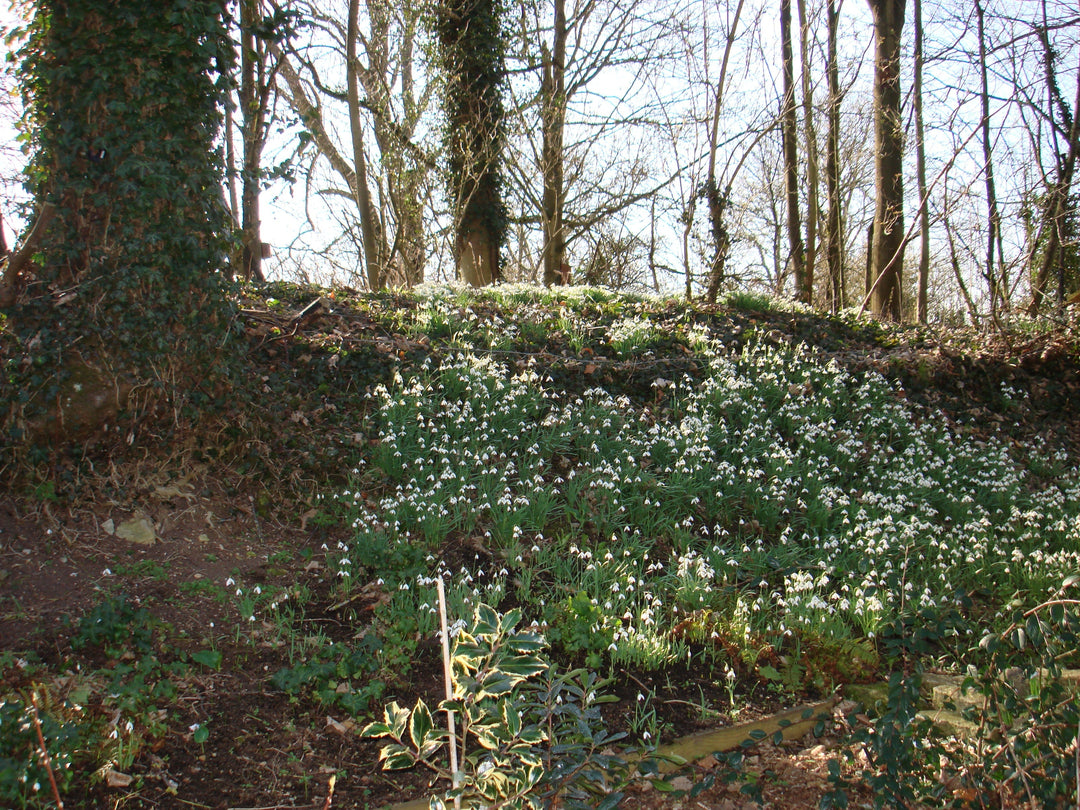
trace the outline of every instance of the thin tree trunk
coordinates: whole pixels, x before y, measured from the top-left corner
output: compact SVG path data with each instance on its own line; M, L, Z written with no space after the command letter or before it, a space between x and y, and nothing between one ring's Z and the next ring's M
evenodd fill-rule
M975 0L980 71L981 125L988 221L988 225L985 276L989 287L991 316L996 317L999 307L1007 303L1004 299L1009 286L1004 278L1003 248L1000 242L1001 221L997 203L991 140L988 77L984 23L984 10L982 0ZM996 247L999 253L1001 278L995 270L994 252Z
M840 125L840 93L838 69L838 50L837 43L838 13L835 0L829 0L827 9L828 39L828 59L827 72L829 92L828 105L828 123L826 177L829 208L827 218L827 251L829 271L829 298L831 312L836 313L843 307L845 298L843 264L843 211L840 190L839 137Z
M948 240L950 251L950 260L954 275L973 326L978 327L980 323L979 314L965 283L955 244L953 233L948 217L949 207L947 196L944 205L944 219L943 226Z
M228 103L225 107L224 123L225 127L225 149L227 184L229 209L232 219L236 226L240 227L240 199L237 184L236 152L234 143L235 133L235 122L232 105Z
M382 288L384 281L376 238L374 217L367 180L366 163L361 126L358 80L357 42L359 37L359 0L349 0L346 50L348 110L355 170L355 193L361 224L364 259L369 290L377 290Z
M542 83L541 88L543 131L542 158L543 185L544 285L569 284L569 269L565 262L566 240L563 224L564 176L563 133L565 117L565 68L567 29L565 13L565 0L554 0L553 43L550 51L543 45Z
M899 74L900 58L900 37L904 20L905 0L868 0L874 18L875 40L874 99L875 137L875 187L877 199L872 229L870 274L867 296L873 314L877 317L898 321L902 319L902 272L904 248L903 183L903 128Z
M805 285L806 303L812 303L815 273L819 203L819 166L816 129L814 119L813 91L810 75L809 26L806 11L806 0L797 0L800 28L801 73L804 115L804 128L807 156L807 186L808 204L805 255Z
M914 0L914 80L913 97L916 133L916 166L918 189L920 204L919 216L920 222L920 252L917 294L917 322L926 325L928 317L928 283L930 263L930 219L926 167L922 91L923 51L922 0Z
M808 301L809 297L804 270L804 248L801 232L801 218L799 213L798 186L798 160L796 134L797 122L794 88L794 74L791 23L791 0L780 0L781 12L780 16L782 57L783 87L784 95L781 116L781 123L785 172L785 188L789 257L789 265L793 271L796 300Z
M1061 119L1060 126L1068 132L1067 152L1064 161L1059 161L1059 177L1050 190L1043 221L1040 226L1037 238L1032 242L1031 255L1045 241L1044 253L1033 283L1032 300L1027 313L1035 317L1045 299L1045 289L1051 270L1058 261L1073 177L1080 148L1080 88L1080 76L1078 76L1076 96L1072 112L1058 93L1057 104L1051 104L1051 117L1055 106ZM1044 68L1052 95L1057 85L1053 61L1053 55L1043 30ZM1059 278L1058 303L1064 300L1065 292Z
M710 227L714 242L714 252L706 293L706 301L714 304L724 280L727 256L730 250L730 239L724 220L728 195L720 192L716 171L717 155L719 148L719 123L724 97L726 76L740 17L745 0L739 0L725 36L725 47L715 92L709 139L709 154L706 184L704 190L709 209ZM689 300L691 283L687 261L687 295ZM687 222L684 242L688 237L692 222Z
M259 85L257 79L257 70L259 59L254 31L258 18L258 0L242 0L240 5L241 21L241 71L240 100L243 117L243 159L241 203L242 250L241 257L241 271L245 280L264 280L262 261L260 207L261 155L264 142L265 108L260 102Z

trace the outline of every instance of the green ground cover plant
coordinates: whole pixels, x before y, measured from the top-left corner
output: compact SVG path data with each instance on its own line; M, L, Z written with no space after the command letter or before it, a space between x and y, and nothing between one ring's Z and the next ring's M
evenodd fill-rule
M702 379L656 380L649 395L612 394L598 385L570 395L533 367L501 362L495 352L453 351L401 374L372 392L378 428L374 451L355 466L351 484L332 498L332 508L355 529L355 538L334 560L343 589L376 576L390 596L377 612L386 628L401 626L421 637L436 632L435 579L444 579L455 616L510 599L566 659L605 673L620 667L657 671L684 663L728 679L733 648L742 676L791 693L819 692L915 661L905 642L921 616L959 615L918 650L947 668L995 667L973 642L1004 630L1011 612L1033 609L1080 568L1080 479L1063 453L1033 448L1020 457L1003 441L970 438L906 403L876 374L854 375L801 344L773 343L758 336L734 351L712 340L706 328L691 328L681 337L707 366ZM893 804L917 795L888 774L902 773L925 787L933 760L903 747L931 728L914 720L918 679L894 675L890 700L874 728L907 730L892 738L874 737L881 774L869 768L863 777ZM611 350L623 356L647 352L657 332L652 322L619 313L608 330ZM485 553L452 568L441 555L448 538L472 538ZM1057 666L1080 664L1074 648L1060 650ZM574 328L564 312L558 328Z

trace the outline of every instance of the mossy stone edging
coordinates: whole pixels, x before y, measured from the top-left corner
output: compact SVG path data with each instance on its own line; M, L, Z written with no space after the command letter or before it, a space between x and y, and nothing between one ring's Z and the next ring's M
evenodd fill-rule
M728 751L743 745L773 738L778 734L785 740L795 739L810 733L818 723L831 717L838 698L833 697L827 700L801 706L764 718L733 726L694 733L672 743L658 747L654 753L632 757L638 760L655 757L660 772L669 772L717 752ZM426 810L430 803L426 797L388 806L384 810Z
M966 708L981 706L985 699L977 689L963 689L964 676L925 672L922 677L921 692L924 707L916 715L921 719L930 720L938 731L944 734L964 737L976 733L979 727L962 715ZM873 684L853 684L845 686L843 692L846 697L868 707L889 697L886 683ZM1069 669L1060 673L1059 679L1072 692L1080 694L1080 669ZM1025 675L1018 671L1008 670L1004 674L1020 692L1030 689L1030 684ZM1039 678L1047 677L1046 671L1040 671ZM950 710L949 704L956 708Z

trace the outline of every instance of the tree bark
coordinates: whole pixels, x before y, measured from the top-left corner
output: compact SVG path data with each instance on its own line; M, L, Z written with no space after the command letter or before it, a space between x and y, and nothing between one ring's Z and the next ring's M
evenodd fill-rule
M435 12L440 64L445 84L446 140L449 167L450 195L453 200L456 266L461 279L473 286L484 286L499 281L501 274L499 255L508 224L501 190L504 131L501 86L505 78L505 40L502 29L500 4L492 0L440 0Z
M569 282L568 268L564 269L566 262L566 237L563 225L564 179L563 133L565 118L565 71L567 30L564 0L554 0L553 44L550 52L545 44L542 51L541 110L543 134L542 153L543 192L542 199L544 244L543 249L544 284L550 286Z
M359 0L349 0L346 53L347 87L349 118L355 173L354 189L361 225L364 260L369 290L382 290L384 280L376 237L374 216L367 179L366 162L361 124L358 79L357 43L359 36Z
M827 227L827 252L829 272L829 307L834 314L844 306L845 290L843 263L843 210L840 189L840 171L839 150L841 93L839 83L837 38L838 30L838 13L835 0L829 0L827 9L828 41L828 125L826 171L828 202Z
M710 304L715 302L725 277L726 263L731 244L724 219L728 194L720 191L716 170L717 156L719 149L719 126L728 67L744 2L740 0L729 24L725 39L725 47L715 91L709 139L708 169L704 193L707 200L710 220L710 227L714 243L714 253L705 298ZM684 254L688 253L686 244L693 223L688 219L684 233ZM690 298L691 282L687 261L687 297Z
M807 302L810 297L805 274L804 247L801 232L801 219L799 211L798 160L796 135L797 119L795 100L793 54L791 24L791 0L780 0L781 12L780 16L783 83L784 93L781 116L781 123L785 172L785 189L789 254L788 261L793 273L796 300Z
M871 258L867 295L872 313L877 317L897 321L902 320L902 271L904 251L903 173L903 128L899 74L900 60L900 39L904 20L905 0L868 0L874 19L875 45L874 74L875 180L876 203L870 248Z
M1071 111L1059 92L1056 98L1051 98L1050 113L1052 119L1056 107L1061 121L1053 125L1067 133L1067 151L1063 160L1058 158L1058 178L1049 191L1044 217L1029 254L1033 256L1038 247L1045 243L1043 255L1032 284L1032 299L1027 312L1032 317L1037 315L1045 299L1046 286L1051 270L1058 261L1075 167L1080 149L1080 93L1080 77L1078 75L1076 97ZM1057 86L1053 55L1044 25L1040 38L1043 50L1044 70L1050 95L1054 97ZM1059 278L1058 302L1065 300L1065 292Z
M923 49L922 0L913 0L914 48L914 77L913 100L915 116L916 138L916 166L918 189L920 204L919 214L920 224L920 251L917 294L917 323L926 324L928 317L928 285L930 262L930 224L928 190L926 174L926 165L922 93Z
M997 202L991 139L988 76L984 21L985 13L982 0L975 0L980 74L981 126L988 223L985 277L989 288L991 317L996 317L1000 305L1005 304L1009 286L1004 276L1005 267L1001 237L1001 222ZM997 247L1001 277L995 270L994 253Z
M819 168L816 127L814 121L813 91L810 75L809 26L806 10L806 0L797 0L800 28L801 73L803 100L803 120L807 159L807 199L808 203L804 269L805 279L804 287L805 303L812 304L815 273L819 203Z
M261 103L257 71L265 62L265 51L258 51L254 29L259 17L257 0L240 0L241 73L240 102L243 120L243 159L241 201L241 222L242 234L241 273L245 280L263 281L260 210L261 155L265 141L264 133L266 106Z

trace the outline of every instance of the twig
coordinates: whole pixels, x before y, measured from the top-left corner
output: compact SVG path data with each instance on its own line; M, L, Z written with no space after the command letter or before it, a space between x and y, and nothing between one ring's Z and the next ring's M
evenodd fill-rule
M438 594L445 690L447 701L451 701L453 697L448 625L446 609L445 588L441 575L437 580L437 590ZM452 786L456 791L460 782L460 777L457 760L455 720L453 711L450 707L446 708L449 736L449 751L452 780ZM460 807L460 797L455 795L454 803L456 809Z
M328 785L328 793L323 806L322 810L331 810L331 806L336 782L336 774L331 774Z
M30 697L33 710L33 720L39 743L43 763L46 769L58 810L63 810L63 803L59 793L53 770L49 753L45 742L39 717L39 710L36 692L32 691Z

